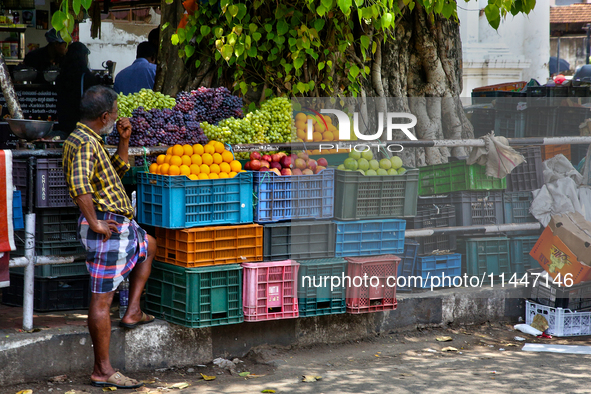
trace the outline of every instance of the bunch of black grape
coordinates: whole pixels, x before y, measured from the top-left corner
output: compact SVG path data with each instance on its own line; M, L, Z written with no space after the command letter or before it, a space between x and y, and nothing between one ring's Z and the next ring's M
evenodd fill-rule
M206 122L210 124L216 124L222 120L233 117L242 119L244 115L242 110L243 102L242 98L233 95L226 87L210 88L201 87L190 92L182 92L177 95L177 103L174 108L184 114L185 121Z
M201 128L199 123L191 119L185 121L185 114L176 109L153 109L146 111L142 106L133 111L130 121L132 128L132 133L130 139L130 146L149 146L166 145L207 143L208 141ZM107 143L111 145L117 145L119 141L119 135L115 128L107 137Z

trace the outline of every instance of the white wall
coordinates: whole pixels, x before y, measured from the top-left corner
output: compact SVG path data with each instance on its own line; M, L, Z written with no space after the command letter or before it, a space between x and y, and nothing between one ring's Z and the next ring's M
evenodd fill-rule
M84 43L91 52L89 56L90 69L102 69L102 63L107 60L111 60L117 63L116 66L115 74L125 68L132 64L136 57L137 44L147 40L148 35L151 30L158 26L160 20L160 16L152 12L152 24L114 23L102 21L102 25L101 38L94 39L90 37L90 21L80 24L80 42Z
M527 81L532 78L536 79L541 83L545 83L548 76L548 60L550 55L549 30L550 0L538 0L535 9L528 15L519 14L515 17L509 14L496 31L490 27L482 10L488 4L488 0L480 0L461 4L458 12L463 51L464 77L464 89L462 93L462 97L469 97L472 89L476 87L485 85L523 80Z

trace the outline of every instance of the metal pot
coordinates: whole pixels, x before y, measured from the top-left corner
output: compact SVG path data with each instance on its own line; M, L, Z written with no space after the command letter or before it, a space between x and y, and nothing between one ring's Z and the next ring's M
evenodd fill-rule
M55 81L59 75L60 73L61 72L57 69L49 69L44 71L44 78L46 81L51 83Z
M13 71L13 76L15 83L26 83L34 81L37 76L37 70L31 67L25 67L27 68L23 68L16 70Z
M35 140L40 139L44 137L52 131L54 123L53 121L30 120L22 119L12 119L8 118L6 120L8 123L12 132L18 137L22 139L31 140Z

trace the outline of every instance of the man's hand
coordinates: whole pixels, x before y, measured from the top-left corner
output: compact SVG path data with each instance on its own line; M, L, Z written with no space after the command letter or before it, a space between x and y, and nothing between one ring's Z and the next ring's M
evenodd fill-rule
M128 140L130 138L132 130L131 124L128 118L122 118L118 120L116 124L118 133L119 133L121 139Z
M117 226L118 223L114 220L108 219L110 220L98 220L96 226L91 226L91 230L99 234L103 234L104 236L103 243L109 240L111 236L112 232L119 233Z

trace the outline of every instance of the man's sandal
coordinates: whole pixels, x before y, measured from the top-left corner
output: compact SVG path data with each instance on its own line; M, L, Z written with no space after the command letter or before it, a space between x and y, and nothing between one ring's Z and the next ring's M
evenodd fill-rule
M119 372L117 372L108 378L106 382L99 381L95 381L91 380L91 385L97 387L115 387L121 389L132 389L137 388L143 386L143 383L137 381L137 380L129 378L123 375Z

